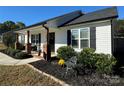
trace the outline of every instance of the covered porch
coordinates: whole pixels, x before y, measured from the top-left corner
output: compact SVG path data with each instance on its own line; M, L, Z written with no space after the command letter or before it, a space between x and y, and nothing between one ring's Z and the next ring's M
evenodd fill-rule
M26 47L25 48L25 49L21 51L27 52L29 54L33 55L35 57L39 58L43 58L48 61L49 61L51 57L55 57L56 56L55 51L55 32L53 28L52 29L51 27L52 31L49 29L51 28L49 28L43 24L43 25L33 27L27 28L17 31L16 32L16 36L15 49L18 49L20 44L21 44Z

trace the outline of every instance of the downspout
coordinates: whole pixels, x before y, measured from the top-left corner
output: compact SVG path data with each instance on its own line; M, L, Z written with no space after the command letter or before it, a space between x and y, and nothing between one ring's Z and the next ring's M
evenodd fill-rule
M116 26L115 21L117 19L111 19L111 42L112 40L111 44L112 50L112 55L114 55L115 49L115 42L114 35Z
M46 39L47 43L47 49L46 53L47 51L46 55L46 59L44 60L49 61L50 61L51 55L51 51L49 43L49 29L46 25L45 27L45 24L42 25L47 31Z

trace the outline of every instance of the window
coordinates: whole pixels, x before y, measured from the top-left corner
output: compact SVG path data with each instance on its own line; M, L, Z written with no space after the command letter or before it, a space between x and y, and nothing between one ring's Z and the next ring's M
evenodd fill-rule
M72 47L75 48L82 49L83 48L90 47L90 43L89 45L90 41L90 32L88 26L87 28L73 29L71 30L72 36Z
M80 46L81 44L80 48L84 48L89 47L89 29L87 28L82 28L84 29L80 29L80 43L81 41Z
M35 35L31 35L31 43L35 43Z
M72 30L72 47L74 48L78 48L79 44L79 41L78 43L79 39L79 37L78 39L79 35L78 30Z
M39 35L37 33L36 38L36 44L40 43L39 42Z
M35 44L35 45L39 43L39 34L34 34L32 35L31 36L31 43Z

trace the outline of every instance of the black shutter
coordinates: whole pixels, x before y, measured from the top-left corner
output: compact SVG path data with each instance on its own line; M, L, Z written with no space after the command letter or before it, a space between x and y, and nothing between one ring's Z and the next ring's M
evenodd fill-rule
M71 30L67 30L67 45L70 46L71 44Z
M90 27L90 48L96 49L96 27Z
M41 42L41 33L39 33L39 45Z

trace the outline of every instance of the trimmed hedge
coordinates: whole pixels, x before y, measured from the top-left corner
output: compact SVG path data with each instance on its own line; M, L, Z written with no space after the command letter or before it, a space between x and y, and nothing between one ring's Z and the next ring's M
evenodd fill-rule
M95 50L91 48L84 48L81 52L77 53L76 53L72 47L66 46L62 46L64 47L60 47L57 51L58 55L57 54L58 58L66 60L65 61L65 62L69 59L74 56L77 56L78 61L76 67L73 69L75 69L79 72L83 74L91 74L95 72L102 74L111 74L113 72L113 68L116 64L117 61L116 60L112 55L106 54L101 54L95 53Z
M113 66L116 65L116 61L117 62L115 58L115 57L112 56L108 54L104 55L106 54L98 54L97 56L96 69L97 72L103 74L111 74L112 72Z
M77 53L76 53L72 47L68 46L64 46L60 47L57 51L57 57L61 59L64 59L66 61L72 57L72 56L76 56Z
M16 52L15 58L20 59L30 58L32 56L30 55L29 55L25 52L18 52L17 54Z
M16 50L11 48L7 48L9 49L6 49L3 51L2 52L14 58L19 59L23 59L33 57L25 52L21 52L20 50Z
M78 58L78 63L82 65L81 66L77 66L82 69L83 69L83 70L85 74L88 70L88 68L91 73L93 72L97 72L103 74L111 74L113 72L113 68L116 64L117 61L116 60L114 57L114 56L107 54L101 54L95 53L95 50L90 48L86 48L84 49L79 53Z
M96 59L95 56L96 58L95 54L95 50L90 48L85 48L79 53L78 58L78 63L83 64L84 67L93 68L95 68Z

